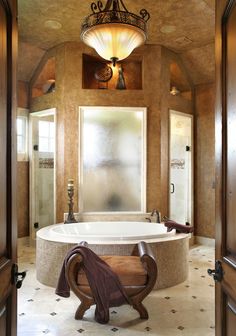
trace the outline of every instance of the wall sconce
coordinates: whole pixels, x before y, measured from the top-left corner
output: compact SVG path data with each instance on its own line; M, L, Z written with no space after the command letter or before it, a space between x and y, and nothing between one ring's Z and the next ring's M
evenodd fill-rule
M172 86L170 93L171 95L176 96L180 94L180 92L177 88L176 86Z

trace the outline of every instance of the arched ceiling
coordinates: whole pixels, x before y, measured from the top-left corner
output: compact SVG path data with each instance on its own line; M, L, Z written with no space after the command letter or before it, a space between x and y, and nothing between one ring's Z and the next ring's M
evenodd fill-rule
M123 0L128 10L137 14L139 13L140 9L145 8L150 12L151 18L148 24L148 44L157 44L162 45L180 54L195 84L214 81L214 45L215 23L215 0ZM80 41L80 27L84 17L90 14L90 5L92 1L84 0L18 0L18 13L20 49L19 52L19 79L26 80L30 79L34 70L45 51L58 44L68 41Z

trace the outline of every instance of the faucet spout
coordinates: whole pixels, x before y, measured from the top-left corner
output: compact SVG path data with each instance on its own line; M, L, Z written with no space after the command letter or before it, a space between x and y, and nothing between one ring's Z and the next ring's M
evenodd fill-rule
M156 210L158 209L153 209L151 214L151 218L152 217L156 216L156 223L161 223L161 215L160 211Z

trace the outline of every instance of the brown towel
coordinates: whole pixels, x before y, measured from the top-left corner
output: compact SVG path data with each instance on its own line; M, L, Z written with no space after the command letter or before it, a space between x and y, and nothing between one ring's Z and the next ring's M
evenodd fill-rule
M65 297L70 297L70 288L66 278L65 271L67 263L72 255L79 253L83 256L83 269L87 277L92 293L96 305L95 316L95 320L100 323L104 324L109 321L109 307L116 307L122 305L120 304L129 303L129 300L122 286L118 277L106 263L102 260L91 250L85 246L78 245L70 250L66 256L62 267L57 286L56 290L56 294Z
M187 233L192 233L194 229L193 226L189 226L181 224L178 223L172 220L168 219L167 218L164 222L164 224L167 228L167 232L169 232L173 230L174 229L176 229L176 233L184 233L189 234Z

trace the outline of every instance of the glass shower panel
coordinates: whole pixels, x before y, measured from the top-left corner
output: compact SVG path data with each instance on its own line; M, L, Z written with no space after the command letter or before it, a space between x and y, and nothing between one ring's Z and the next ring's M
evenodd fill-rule
M191 143L192 121L191 117L188 117L178 114L171 113L171 134L170 157L171 157L170 164L170 215L171 219L183 224L192 222L191 214L192 204L191 190L192 176L192 166L191 168L192 152Z
M51 142L54 141L54 115L49 117L42 117L39 120L38 147L38 155L39 159L38 164L38 173L37 177L38 181L38 185L39 219L39 223L40 227L48 226L54 223L54 150L51 146Z
M144 140L143 133L144 111L140 111L104 110L83 110L82 125L82 155L83 161L82 188L83 212L93 212L142 211L142 200L143 184L142 180L143 166L143 154Z
M54 148L54 143L55 139L54 134L54 115L41 115L40 112L31 115L32 131L32 146L31 169L31 193L32 197L31 202L31 208L32 230L44 227L55 223L54 216L54 180L55 172L54 161L55 157Z

